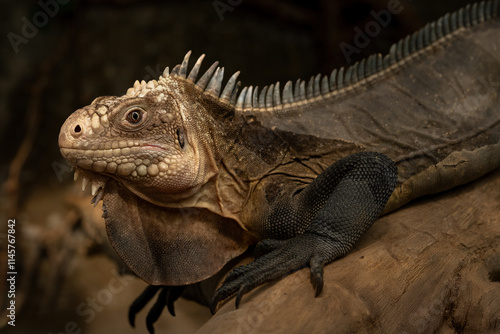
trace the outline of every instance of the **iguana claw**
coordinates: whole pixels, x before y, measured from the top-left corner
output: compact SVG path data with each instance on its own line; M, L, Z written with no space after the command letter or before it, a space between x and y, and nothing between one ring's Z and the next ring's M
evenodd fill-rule
M155 295L162 286L154 286L150 285L137 297L131 305L129 309L128 315L128 319L131 327L135 327L135 317Z
M215 313L220 302L237 293L236 300L236 308L238 308L244 294L250 291L263 283L284 277L298 270L308 266L311 268L311 276L316 295L317 296L321 293L323 284L323 265L328 262L332 257L336 257L340 254L342 247L332 247L331 243L322 242L322 238L311 234L304 234L288 240L264 240L256 247L256 253L266 252L266 254L259 257L253 262L246 265L235 268L227 277L220 288L216 291L211 303L211 313Z
M162 288L155 303L148 313L147 317L146 318L146 326L150 334L154 334L154 329L153 324L157 321L166 305L167 299L168 287L164 288Z
M130 307L128 316L130 325L135 328L135 315L142 310L146 305L155 295L161 289L156 301L146 317L146 326L149 333L154 334L154 329L153 324L157 321L166 305L169 312L172 316L175 316L174 302L181 296L184 290L184 286L153 286L151 285L146 288Z

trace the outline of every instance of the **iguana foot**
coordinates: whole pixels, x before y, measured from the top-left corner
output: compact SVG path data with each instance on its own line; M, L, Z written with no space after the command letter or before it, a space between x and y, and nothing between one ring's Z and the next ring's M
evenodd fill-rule
M287 240L278 240L270 239L264 240L258 244L255 251L257 255L261 255L255 261L246 265L238 267L231 272L227 277L220 288L216 291L211 304L211 312L214 314L218 304L223 300L237 293L236 302L236 308L240 303L243 295L258 286L266 282L286 276L298 270L306 267L310 267L311 275L311 281L315 290L316 297L321 293L323 286L323 268L325 264L332 261L344 253L347 246L339 242L333 243L320 236L312 234L304 234Z
M154 334L154 329L153 324L157 321L166 305L169 312L172 316L175 316L174 302L181 296L185 286L155 286L149 285L136 299L129 308L128 318L131 326L135 328L135 317L156 294L160 290L161 290L154 305L150 310L146 318L146 326L150 334Z

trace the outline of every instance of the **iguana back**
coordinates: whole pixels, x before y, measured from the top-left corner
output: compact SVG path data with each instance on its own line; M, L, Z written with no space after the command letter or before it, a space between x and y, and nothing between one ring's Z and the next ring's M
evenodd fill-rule
M387 56L375 55L347 69L334 70L330 77L314 76L308 84L298 81L295 87L295 94L291 94L290 84L284 89L282 102L279 98L259 100L254 90L253 106L240 107L244 113L253 114L265 127L322 138L342 141L385 154L395 161L398 167L398 186L388 204L387 211L393 210L416 197L445 190L471 181L500 166L500 37L500 22L489 17L498 10L498 3L484 2L444 17L394 45ZM301 96L310 96L302 101L289 103ZM338 155L353 153L351 149Z

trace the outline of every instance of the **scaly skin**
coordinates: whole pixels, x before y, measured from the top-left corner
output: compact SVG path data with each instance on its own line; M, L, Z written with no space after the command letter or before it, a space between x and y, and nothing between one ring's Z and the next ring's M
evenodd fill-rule
M182 64L152 82L136 82L123 97L102 97L70 116L61 129L59 143L63 155L83 177L83 188L90 180L95 204L101 200L109 238L120 256L137 275L152 285L179 286L199 282L213 276L229 261L244 252L248 246L263 240L257 247L262 256L250 264L233 271L213 297L212 311L223 300L237 293L237 304L242 295L257 285L309 265L317 294L321 291L323 266L346 253L382 212L392 211L417 197L442 191L471 181L500 167L500 95L498 91L500 76L499 0L494 0L461 10L420 31L394 46L386 57L376 56L346 70L333 71L330 78L317 76L306 85L302 80L296 84L294 94L289 81L281 92L278 83L259 92L246 86L238 96L237 71L222 90L223 70L214 65L198 80L202 56L187 76L188 53ZM158 289L153 289L140 298L131 311L131 318ZM164 305L161 301L155 305L148 328L156 320ZM486 91L478 90L477 85L486 78ZM162 288L161 296L169 295L170 287ZM463 60L472 58L474 66Z
M65 158L80 169L119 179L130 190L142 198L159 205L183 200L198 192L203 184L214 175L213 162L207 160L214 158L204 154L203 142L195 136L198 129L189 128L189 133L185 128L191 126L185 120L189 119L188 109L176 103L179 99L167 98L168 93L162 84L172 83L172 79L162 78L153 90L146 88L138 91L137 97L104 97L94 100L91 105L76 112L68 118L62 128L59 140L61 151ZM152 87L154 82L150 82L147 87ZM94 174L87 178L95 178Z

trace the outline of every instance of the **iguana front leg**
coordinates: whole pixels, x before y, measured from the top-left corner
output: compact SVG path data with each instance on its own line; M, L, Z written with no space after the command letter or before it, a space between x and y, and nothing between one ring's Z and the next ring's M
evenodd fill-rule
M256 250L259 256L254 262L234 269L227 277L222 285L216 292L210 309L214 312L219 302L237 293L236 306L238 306L244 294L263 283L289 274L306 266L310 267L312 281L316 291L316 296L320 295L323 285L323 269L324 265L347 253L361 236L379 216L395 187L397 180L397 170L395 164L383 154L371 152L363 152L346 157L330 166L302 191L296 194L291 194L276 203L267 218L266 224L270 238L259 242ZM281 240L291 229L304 232L290 239Z

